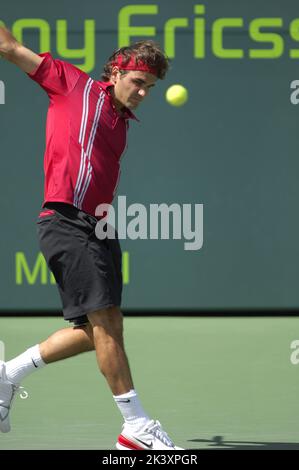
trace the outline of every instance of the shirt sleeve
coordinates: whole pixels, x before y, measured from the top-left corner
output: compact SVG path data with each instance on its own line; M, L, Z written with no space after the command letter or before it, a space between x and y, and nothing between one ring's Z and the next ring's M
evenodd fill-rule
M80 76L83 72L72 64L53 58L51 54L49 52L45 53L39 54L39 56L44 58L36 70L28 75L31 79L35 81L46 91L49 96L57 94L60 95L67 95L73 90Z

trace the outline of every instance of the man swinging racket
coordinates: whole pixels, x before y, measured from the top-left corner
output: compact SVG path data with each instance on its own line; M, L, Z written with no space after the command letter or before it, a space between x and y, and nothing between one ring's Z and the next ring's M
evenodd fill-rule
M115 401L124 419L123 429L117 440L116 447L123 450L145 450L152 449L173 450L178 449L157 421L151 419L144 410L135 391L123 342L123 320L120 308L122 291L121 252L118 239L98 239L95 232L97 222L96 209L99 205L111 203L118 183L120 168L120 158L126 147L126 136L130 119L136 119L133 112L145 98L158 79L163 79L168 69L168 61L158 45L149 39L115 51L106 63L101 81L94 80L76 67L63 61L53 59L50 53L37 54L20 44L5 27L0 27L0 56L16 65L45 90L49 97L49 105L46 128L46 145L44 165L45 177L44 200L37 224L40 246L49 267L54 274L62 301L64 319L73 325L68 328L60 329L46 340L32 347L6 363L0 361L0 431L6 432L10 431L9 413L14 395L22 380L31 373L51 363L88 351L95 350L100 370L107 380Z

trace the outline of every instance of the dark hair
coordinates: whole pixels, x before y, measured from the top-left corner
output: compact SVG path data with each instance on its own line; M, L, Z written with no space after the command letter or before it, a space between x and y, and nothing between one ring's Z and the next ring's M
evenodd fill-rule
M120 54L123 58L122 64L126 65L130 60L132 53L136 58L137 65L139 61L145 62L149 66L155 68L157 71L157 77L160 79L164 79L167 72L169 68L169 60L163 52L158 44L151 40L145 40L143 41L139 41L135 43L130 46L123 47L115 51L109 58L107 62L104 66L102 76L102 80L106 82L110 80L113 65L113 63Z

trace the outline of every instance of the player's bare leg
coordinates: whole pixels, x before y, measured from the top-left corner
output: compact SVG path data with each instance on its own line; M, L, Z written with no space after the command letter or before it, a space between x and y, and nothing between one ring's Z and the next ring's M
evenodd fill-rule
M39 345L41 357L46 364L51 363L71 357L81 353L94 350L93 332L90 324L88 324L83 326L71 328L66 328L59 330L53 334L46 340Z
M163 449L172 450L177 449L158 421L151 420L143 409L136 392L133 387L133 383L127 357L125 352L123 338L123 318L120 310L117 306L109 309L100 310L87 315L90 322L93 328L93 333L96 352L99 367L106 379L113 393L115 401L125 421L123 426L122 433L119 435L116 447L121 450L145 450Z
M106 309L100 310L87 315L92 327L97 359L100 370L105 377L114 395L118 395L126 393L133 389L133 383L127 357L124 349L123 334L123 319L121 311L118 307L114 307Z

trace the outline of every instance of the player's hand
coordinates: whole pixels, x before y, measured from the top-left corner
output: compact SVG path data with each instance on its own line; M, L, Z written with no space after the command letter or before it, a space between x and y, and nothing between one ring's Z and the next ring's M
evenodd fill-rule
M0 26L0 54L3 58L4 57L12 52L18 44L17 40L14 37L10 31L6 28L2 26Z

